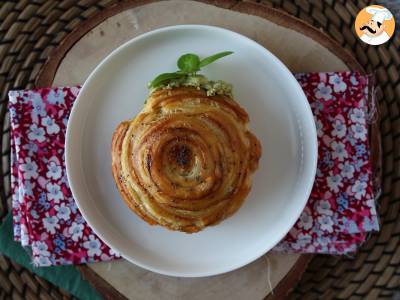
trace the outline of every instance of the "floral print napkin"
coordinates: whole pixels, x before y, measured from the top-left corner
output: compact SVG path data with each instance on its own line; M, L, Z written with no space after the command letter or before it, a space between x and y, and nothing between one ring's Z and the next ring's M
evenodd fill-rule
M313 110L318 131L319 145L319 163L314 187L308 203L299 220L281 243L275 247L274 251L343 254L355 251L358 245L364 241L368 232L380 229L375 208L368 140L368 76L352 72L340 72L338 73L318 73L296 74L297 79L303 88ZM121 257L101 241L94 233L82 217L69 190L64 161L64 149L66 126L71 107L81 88L77 86L15 91L9 93L9 109L11 121L11 175L14 229L14 239L20 241L22 245L32 247L33 265L40 266L75 264L110 260Z
M9 96L9 109L11 121L11 175L14 233L14 239L20 241L23 246L31 246L34 266L44 266L68 264L78 264L111 260L120 256L101 241L86 223L78 210L68 185L64 159L64 148L67 120L74 101L81 87L64 87L62 88L49 88L25 91L10 91Z
M296 78L300 83L311 106L316 123L318 138L318 161L317 172L311 195L306 207L298 221L286 237L274 250L278 251L310 253L344 254L355 251L360 244L365 241L368 232L380 230L376 210L368 138L369 102L369 77L358 73L347 72L337 73L313 73L295 74Z

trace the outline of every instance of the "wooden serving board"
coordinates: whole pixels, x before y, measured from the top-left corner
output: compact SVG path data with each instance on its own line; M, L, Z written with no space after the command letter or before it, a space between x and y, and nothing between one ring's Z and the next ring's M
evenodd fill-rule
M129 0L111 7L87 21L80 27L67 36L53 52L40 72L36 82L37 86L60 86L82 84L90 73L102 59L114 49L125 42L145 32L168 25L187 24L203 24L219 26L238 32L251 38L267 48L285 63L293 72L363 70L356 60L331 39L324 34L300 20L281 12L258 4L226 0L208 1L135 1ZM80 268L83 273L106 298L115 299L198 299L280 299L287 295L297 282L305 269L311 256L307 255L269 254L238 270L226 274L205 278L177 278L160 275L142 269L124 260L93 264Z

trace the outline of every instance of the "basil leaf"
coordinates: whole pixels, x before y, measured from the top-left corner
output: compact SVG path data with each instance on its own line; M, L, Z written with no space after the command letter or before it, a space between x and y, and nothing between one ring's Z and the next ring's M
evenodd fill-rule
M180 70L187 73L193 73L199 70L199 68L200 58L195 54L188 53L183 55L178 59L177 64Z
M159 75L150 82L149 85L150 88L155 88L169 80L180 78L184 76L185 76L185 74L174 72L176 73L164 73Z
M228 55L233 54L233 52L231 51L224 51L226 52L221 52L208 57L201 60L199 66L200 68L210 64L215 61L219 59Z

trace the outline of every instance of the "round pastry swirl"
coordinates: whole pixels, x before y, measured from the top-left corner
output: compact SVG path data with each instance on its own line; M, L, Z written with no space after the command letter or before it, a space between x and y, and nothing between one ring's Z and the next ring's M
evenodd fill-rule
M112 143L112 172L118 188L124 200L133 211L150 224L158 224L170 229L190 233L200 231L206 226L213 225L230 216L239 209L251 188L251 176L257 168L261 152L261 146L258 140L247 128L249 120L247 113L231 98L224 96L207 96L205 91L184 87L170 90L164 89L153 92L148 99L141 113L133 119L121 123L114 132Z

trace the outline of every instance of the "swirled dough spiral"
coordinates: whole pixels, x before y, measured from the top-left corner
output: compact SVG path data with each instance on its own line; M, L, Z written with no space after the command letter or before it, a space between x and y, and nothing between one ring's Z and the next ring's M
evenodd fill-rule
M163 89L153 92L148 99L141 113L131 120L123 122L115 129L112 142L112 170L118 189L127 205L139 216L150 224L158 224L170 229L191 233L199 231L207 226L216 224L233 214L239 209L251 188L251 176L257 168L261 152L261 146L258 140L247 128L249 120L247 113L231 98L224 96L207 96L205 91L186 87L170 89Z

